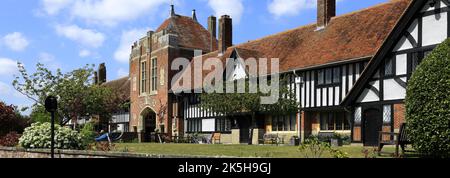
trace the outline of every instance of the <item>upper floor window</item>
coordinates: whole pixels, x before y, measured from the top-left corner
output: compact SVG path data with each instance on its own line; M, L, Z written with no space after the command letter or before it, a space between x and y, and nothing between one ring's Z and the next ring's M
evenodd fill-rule
M319 87L324 87L330 85L339 85L341 81L341 71L340 67L334 67L336 68L332 68L322 69L318 70L317 80Z
M141 80L140 84L141 88L141 93L143 93L147 92L147 79L148 81L147 76L147 63L148 62L144 61L142 62L141 63Z
M386 77L393 76L395 73L394 62L395 62L393 58L387 58L385 61L384 74Z
M156 91L157 89L158 84L157 83L157 69L158 71L157 66L157 58L153 58L151 61L151 85L152 83L151 87L151 91Z

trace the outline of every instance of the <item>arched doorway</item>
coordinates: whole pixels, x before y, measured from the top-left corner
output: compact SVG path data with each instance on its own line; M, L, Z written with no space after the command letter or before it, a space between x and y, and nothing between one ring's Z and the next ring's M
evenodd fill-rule
M363 128L364 134L363 132L364 140L364 146L377 146L379 141L379 133L382 129L383 120L382 119L382 115L380 109L372 108L371 108L364 111L364 130Z
M146 142L150 142L155 139L152 139L152 134L153 136L156 128L156 114L152 109L148 108L146 108L143 112L142 110L141 116L143 124L143 141Z

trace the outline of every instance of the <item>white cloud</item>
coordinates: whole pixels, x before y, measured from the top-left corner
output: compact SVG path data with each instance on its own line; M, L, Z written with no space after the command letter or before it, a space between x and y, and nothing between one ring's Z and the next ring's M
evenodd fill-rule
M268 8L269 12L277 17L286 16L293 16L298 15L301 11L302 10L308 9L312 9L317 7L317 0L270 0L272 1L268 4ZM342 0L337 0L337 2L344 1Z
M50 68L52 70L54 70L61 69L61 65L62 66L56 59L53 55L45 52L41 52L43 53L40 53L38 59L39 57L39 62Z
M229 15L232 17L235 22L239 23L244 11L243 0L209 0L208 4L215 12L216 16L221 17L219 16L225 15Z
M42 0L42 4L45 12L50 15L54 15L59 13L62 10L70 5L74 1L72 0Z
M120 78L125 77L129 75L128 71L122 68L120 68L117 73L118 78Z
M9 95L11 90L9 85L7 85L7 84L0 81L0 95L6 96Z
M39 61L47 63L45 62L51 62L55 60L55 57L52 55L48 53L44 52L42 53L40 53L39 57Z
M29 43L25 36L22 33L18 32L15 32L8 34L2 38L2 42L5 46L14 51L21 51L25 50Z
M55 28L57 33L58 34L76 42L80 43L81 45L90 47L97 48L103 45L103 43L105 40L105 35L99 32L89 29L85 29L81 28L76 25L71 25L65 26L61 25L57 25Z
M83 58L87 57L91 55L91 52L89 50L83 49L85 50L81 50L79 53L79 56Z
M115 52L114 54L114 58L118 61L124 63L128 63L131 52L131 47L132 45L136 40L141 38L146 35L147 29L133 29L131 30L122 32L122 34L119 47L118 48Z
M95 1L91 0L77 0L73 5L70 13L74 16L92 23L96 23L111 26L115 25L120 22L132 20L156 10L160 5L165 4L169 2L169 0L99 0Z
M0 75L7 75L14 74L18 72L17 63L18 62L11 59L5 58L0 58L0 67L1 65Z

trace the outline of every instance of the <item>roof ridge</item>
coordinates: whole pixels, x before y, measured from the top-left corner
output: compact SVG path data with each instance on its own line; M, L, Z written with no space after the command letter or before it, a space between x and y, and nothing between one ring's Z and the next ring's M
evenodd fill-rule
M363 12L364 11L370 10L376 8L380 8L378 7L389 5L394 3L398 3L402 1L410 1L410 2L413 0L390 0L390 1L377 4L374 5L369 7L364 8L350 12L342 14L338 16L332 17L332 20L336 18L344 17L352 15Z
M247 42L241 43L237 45L231 46L232 47L240 47L246 44L263 40L267 38L278 36L288 33L305 28L318 24L315 22L311 22L313 23L310 23L300 26L280 32L266 36L258 38L254 40L251 40ZM378 8L381 6L385 6L394 3L398 3L401 1L412 1L410 0L390 0L390 1L378 4L368 7L354 11L348 13L342 14L338 16L333 17L332 20L345 17L356 14L366 11L376 8Z
M125 76L125 77L118 78L113 80L108 81L102 84L104 84L110 83L114 82L126 79L129 80L130 77L129 76Z

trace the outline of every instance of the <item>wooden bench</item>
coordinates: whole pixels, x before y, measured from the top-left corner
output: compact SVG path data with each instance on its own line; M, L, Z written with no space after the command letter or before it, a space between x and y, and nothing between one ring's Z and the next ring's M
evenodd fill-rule
M212 137L211 138L211 142L212 144L216 144L218 140L218 144L221 144L221 133L213 133Z
M259 143L266 144L274 144L278 145L280 144L284 144L284 140L277 135L279 134L266 134L268 133L264 134L263 138L259 140L261 142Z
M402 151L402 155L407 151L406 149L406 145L411 144L410 140L409 139L408 134L406 131L406 127L407 127L406 123L403 123L400 127L399 133L389 132L380 132L379 134L379 138L378 155L380 155L382 150L385 145L396 145L395 156L399 156L399 147L401 147ZM389 136L390 138L387 140L382 138L385 138L385 136Z

